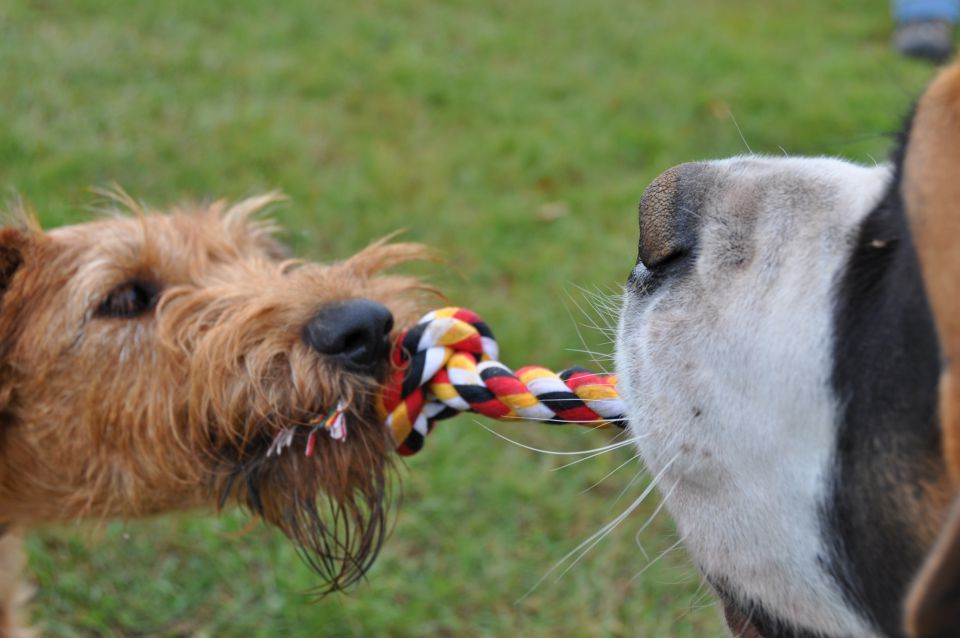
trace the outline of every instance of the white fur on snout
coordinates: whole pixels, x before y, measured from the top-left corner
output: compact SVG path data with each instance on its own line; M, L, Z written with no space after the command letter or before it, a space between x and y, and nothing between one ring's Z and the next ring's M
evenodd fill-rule
M717 180L698 211L699 236L696 261L689 273L666 281L650 295L627 292L620 319L616 359L621 389L642 456L654 474L676 457L664 475L662 485L674 486L667 504L690 553L706 575L722 583L744 601L760 602L770 614L827 635L872 636L871 626L846 604L839 589L824 569L830 557L821 532L820 512L825 505L840 407L831 387L834 292L859 224L881 196L890 171L887 167L865 168L829 159L742 158L704 164Z

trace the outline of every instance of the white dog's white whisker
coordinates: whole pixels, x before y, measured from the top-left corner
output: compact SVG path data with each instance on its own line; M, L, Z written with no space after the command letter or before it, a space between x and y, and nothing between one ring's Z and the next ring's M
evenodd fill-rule
M596 291L591 291L579 286L575 286L581 293L594 313L589 313L582 309L581 310L589 319L593 327L605 334L610 333L615 333L618 315L622 300L622 290L612 295Z
M556 567L567 561L575 554L580 553L560 573L557 577L558 579L568 572L581 560L600 542L607 536L641 505L657 486L662 477L679 455L667 463L663 469L652 479L650 483L643 491L625 510L606 525L589 537L557 563Z
M691 595L691 599L685 610L675 617L678 623L683 620L688 616L694 613L715 607L716 603L711 590L703 577L698 573L692 575L700 580L699 584L696 590Z
M629 491L639 481L649 473L645 466L640 470L634 476L620 491L609 507L612 509ZM650 436L650 433L639 434L635 432L631 432L633 441L639 441ZM674 439L679 435L675 433L671 436L667 446L671 445ZM659 507L663 507L666 503L667 499L663 497ZM671 493L676 486L676 482L670 489Z
M610 504L608 508L613 509L628 492L644 477L648 475L647 469L645 467L635 473L634 477L622 488Z
M645 566L628 581L628 583L633 583L655 564L670 553L681 547L683 543L684 539L681 535L678 540L658 555Z
M615 356L611 353L601 352L589 349L567 348L566 351L576 353L588 355L594 358L598 358L609 361L613 361Z
M577 460L569 462L552 469L551 471L557 471L565 469L582 462L590 460L607 453L612 450L603 450L603 451L577 459ZM628 445L636 442L632 437L630 440L622 442Z
M600 363L593 354L582 331L580 323L575 319L568 305L566 309L576 332L578 338L583 347L583 351L590 356L595 366L605 372L606 366ZM584 316L590 319L590 316L568 291L564 291L567 297L577 308ZM599 329L594 322L593 327Z
M656 487L657 480L661 473L651 481L651 483L623 512L579 544L558 561L539 578L516 602L520 602L526 598L562 566L575 556L572 562L557 575L555 582L570 570L574 566L594 547L608 535L640 505ZM669 462L662 472L664 472L670 467Z
M593 363L594 371L604 375L612 374L610 367L614 362L614 358L612 354L596 352L591 350L568 348L567 351L573 353L582 354L590 357Z
M527 450L539 453L560 456L574 456L601 453L621 448L630 445L634 442L632 439L601 447L587 450L573 451L562 451L542 449L527 445L512 439L501 434L477 420L475 423L492 434L512 444Z
M753 156L753 152L743 133L743 132L732 110L728 108L728 113L744 145L749 153Z
M672 494L677 485L676 481L671 487L661 498L660 502L648 518L646 522L638 529L634 536L634 539L637 546L646 554L640 541L640 537L644 532L653 522L664 507Z
M580 420L570 419L555 423L554 425L563 425L568 424L581 426L585 429L596 430L605 429L611 426L610 420L602 419L582 419ZM540 419L518 415L505 415L497 419L502 422L530 422L550 425L551 423ZM558 399L556 403L562 403L564 399ZM571 399L570 401L580 405L576 400ZM622 433L622 430L616 434Z
M634 455L616 467L590 486L578 493L578 495L583 495L596 488L625 466L640 459L639 453Z

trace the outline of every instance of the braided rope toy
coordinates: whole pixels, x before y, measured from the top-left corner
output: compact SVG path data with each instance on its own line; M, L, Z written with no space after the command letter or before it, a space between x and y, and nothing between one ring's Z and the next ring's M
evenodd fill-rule
M544 367L529 366L513 371L498 360L499 347L489 327L472 311L455 306L433 311L423 316L416 325L400 335L393 353L394 372L385 384L378 406L385 424L392 432L399 455L408 456L418 452L438 421L469 411L500 420L517 420L575 424L592 427L625 426L624 407L616 389L617 375L596 374L584 368L572 368L556 373ZM312 457L318 432L326 431L332 440L343 441L347 438L346 407L341 402L327 414L310 422L305 454ZM278 432L266 456L280 455L295 439L296 426Z
M399 454L406 456L418 452L437 421L468 411L501 420L531 420L552 423L573 423L597 428L609 425L625 426L624 407L616 389L616 375L599 375L582 368L573 368L557 373L543 367L529 366L513 371L498 360L499 348L489 327L472 311L455 307L448 307L428 313L414 326L401 335L393 354L396 370L387 383L382 398L386 425L392 431Z

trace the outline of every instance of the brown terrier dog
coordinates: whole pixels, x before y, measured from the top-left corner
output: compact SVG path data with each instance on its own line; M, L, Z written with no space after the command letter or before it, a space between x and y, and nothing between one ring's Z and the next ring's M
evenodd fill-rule
M285 259L273 225L254 216L278 197L269 194L229 206L223 202L163 215L144 210L126 198L134 214L43 232L29 215L18 213L0 232L0 637L29 635L23 627L20 532L44 523L85 518L132 517L205 505L239 504L279 528L295 542L308 563L325 577L327 589L343 587L360 577L376 555L385 534L387 479L394 444L377 411L378 386L386 372L394 323L415 319L424 286L414 278L377 274L393 265L424 256L417 245L376 243L342 263L322 265ZM346 407L347 438L338 441L321 432L309 457L302 451L315 422L338 404ZM297 444L285 454L267 454L278 433L287 431Z

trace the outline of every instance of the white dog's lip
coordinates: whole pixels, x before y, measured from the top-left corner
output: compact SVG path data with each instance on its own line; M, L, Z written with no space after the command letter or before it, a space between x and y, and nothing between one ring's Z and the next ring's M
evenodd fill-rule
M661 273L675 267L690 257L692 253L692 249L684 247L675 249L666 255L659 258L655 264L651 265L644 262L644 266L650 270L657 273Z
M641 286L654 275L650 270L648 270L639 260L632 270L628 278L628 284L632 287Z
M647 268L639 258L628 279L626 289L628 294L636 298L646 298L659 290L667 283L675 280L689 273L693 268L695 261L695 254L691 251L682 251L670 256L653 268Z

